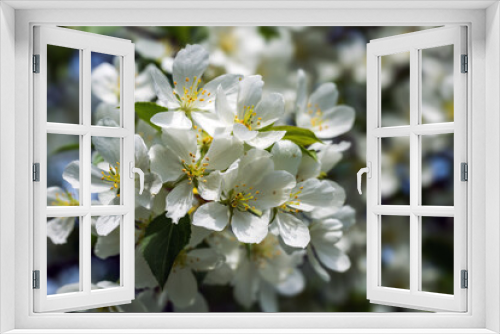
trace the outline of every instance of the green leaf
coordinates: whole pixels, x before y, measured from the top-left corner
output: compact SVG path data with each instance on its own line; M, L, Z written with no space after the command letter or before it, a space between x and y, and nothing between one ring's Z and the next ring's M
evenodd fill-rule
M78 144L80 143L73 143L71 144L65 145L60 147L53 152L52 153L52 154L56 154L68 151L77 150L79 150L80 145Z
M314 159L316 161L318 161L317 155L315 151L313 150L309 150L304 147L305 146L299 145L298 145L302 152L302 153L307 155Z
M171 219L167 218L164 213L154 219L146 229L145 236L142 242L141 247L144 257L157 281L162 290L165 285L175 260L179 254L189 242L191 232L190 219L188 215L181 219L178 224L174 224Z
M136 102L135 105L135 111L137 116L141 119L146 122L154 128L159 131L160 131L160 127L152 123L151 123L150 119L156 114L160 112L164 112L168 111L168 109L155 103L151 102Z
M267 41L271 40L271 39L279 37L279 33L277 28L276 27L266 26L263 26L259 27L259 32L266 40Z
M286 126L279 126L267 127L261 130L266 131L287 131L283 139L287 139L297 144L298 145L307 146L317 142L323 142L317 138L315 134L310 130L303 128L294 126L290 126L284 125Z

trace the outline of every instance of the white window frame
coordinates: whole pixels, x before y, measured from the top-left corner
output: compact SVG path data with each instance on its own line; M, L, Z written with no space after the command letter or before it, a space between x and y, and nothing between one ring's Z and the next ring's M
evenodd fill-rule
M371 168L371 177L367 179L367 298L374 303L434 311L451 311L464 312L467 308L467 290L461 287L461 270L467 270L467 190L468 182L461 181L460 173L461 163L467 163L467 130L466 126L467 104L467 73L462 73L461 56L467 54L466 27L457 25L429 29L414 33L382 38L370 41L367 48L367 163ZM453 294L445 294L422 291L422 271L421 244L422 226L421 220L423 216L434 217L453 217ZM454 117L453 122L425 124L421 121L422 117L422 57L421 50L450 45L453 47L453 83ZM450 206L438 206L422 205L421 201L422 135L436 135L453 133L453 165L454 203ZM388 56L404 52L409 52L409 125L383 127L382 122L384 108L381 102L381 77L383 69L381 60L383 56ZM409 289L399 289L381 285L382 269L381 263L382 245L381 228L385 217L390 215L404 217L408 223L409 259ZM407 138L409 147L410 193L408 205L381 205L382 138Z
M134 166L134 152L135 112L134 108L135 50L131 41L58 27L46 26L35 26L34 31L34 54L39 55L39 73L33 74L34 94L33 98L34 148L34 162L39 164L39 181L33 184L34 213L33 218L34 244L33 269L39 271L39 288L34 290L34 312L69 311L129 303L135 298L134 252L135 236L135 199L134 174L130 173ZM47 295L47 217L79 217L79 291L61 294ZM48 45L52 45L79 50L79 124L74 124L47 122L47 81ZM47 172L50 167L47 162L47 134L77 135L79 139L79 161L80 169L79 206L47 206ZM119 286L103 289L91 289L91 224L92 216L120 216L120 275ZM120 124L117 128L93 125L91 119L91 63L92 51L116 56L119 61L120 79ZM120 180L120 203L116 205L91 205L91 141L93 136L112 138L120 141L120 168L122 176Z
M496 333L500 332L500 262L498 258L500 247L500 175L498 167L500 163L500 114L500 13L497 1L397 1L293 1L183 2L173 1L157 2L123 1L55 2L43 1L3 1L0 5L0 148L0 332L23 333L43 333L42 329L50 329L50 333L77 333L77 329L87 329L85 333L104 333L114 329L118 332L143 333L157 329L156 333L197 332L239 332L294 333ZM371 313L213 314L203 315L183 314L34 314L31 288L32 252L32 205L31 159L32 153L32 88L31 63L32 27L37 24L82 25L311 25L341 26L406 25L411 26L461 24L469 27L469 100L468 131L471 135L469 143L469 189L468 266L469 270L468 313L398 313L376 314Z

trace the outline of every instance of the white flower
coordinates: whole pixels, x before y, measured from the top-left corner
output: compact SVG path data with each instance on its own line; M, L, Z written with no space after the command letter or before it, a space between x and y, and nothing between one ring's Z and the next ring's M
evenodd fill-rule
M284 114L284 100L282 95L277 93L272 93L262 97L262 88L264 84L260 75L256 75L246 77L239 82L236 109L228 101L222 89L217 89L217 94L215 108L215 114L209 113L192 113L194 121L212 136L218 133L233 133L235 137L256 148L265 149L285 136L286 131L273 131L259 132L259 130L277 121Z
M198 226L217 231L221 231L230 223L232 230L239 241L246 243L258 243L264 239L268 233L269 215L269 210L284 203L289 197L290 191L295 185L295 178L289 173L285 171L275 171L271 155L266 150L252 149L230 167L226 172L222 173L222 189L220 202L212 202L205 204L198 208L193 217L193 224Z
M208 271L217 268L223 260L222 257L210 248L202 248L188 251L184 250L179 253L174 263L165 286L170 300L171 300L176 307L184 308L194 304L198 293L198 288L195 276L193 275L193 271Z
M313 165L312 173L303 170L311 167L309 163L303 164L303 160L309 161L313 159L308 156L303 156L299 147L291 141L285 140L276 143L273 147L271 151L275 165L275 169L283 169L296 176L300 171L303 176L299 176L303 181L299 182L292 190L288 198L277 210L274 222L285 244L292 247L305 248L310 241L310 237L307 223L303 221L299 213L304 212L310 212L317 209L336 207L339 202L343 203L345 196L343 191L340 187L336 187L328 180L321 181L315 178L318 173L317 165ZM308 178L309 174L314 177Z
M332 138L340 135L350 130L354 122L355 112L353 108L343 105L337 105L338 95L337 86L333 83L322 83L307 99L307 85L305 73L301 70L298 71L298 88L296 105L297 109L296 114L296 122L298 126L310 129L315 133L318 138Z
M338 144L334 144L330 141L325 141L322 143L314 143L308 148L316 151L317 157L321 164L321 173L327 173L342 159L343 155L342 153L350 148L351 144L350 142L343 141Z
M280 246L277 238L270 233L261 243L252 245L248 251L247 255L243 256L232 282L234 288L233 293L236 300L247 309L258 299L262 309L268 312L274 312L278 311L276 297L277 292L281 294L290 296L298 293L303 290L304 285L304 277L296 267L301 264L303 256L303 251L294 252L293 254L287 254Z
M192 111L198 110L205 111L213 110L216 89L220 86L227 95L233 93L240 76L229 74L223 75L218 77L203 86L202 81L202 76L208 66L209 60L209 56L206 50L199 45L187 45L185 49L181 50L177 55L173 64L173 88L161 71L154 67L150 69L158 99L169 109L169 112L156 113L151 119L151 122L163 128L170 128L191 129L192 123L188 117Z
M92 142L97 152L102 159L98 162L94 162L91 166L91 184L90 189L91 193L97 193L101 204L106 205L119 200L119 195L118 191L120 186L120 141L118 138L104 137L92 137ZM76 189L80 188L80 161L73 161L67 165L63 173L63 179L69 183ZM96 157L94 154L94 161Z
M114 66L109 63L104 62L92 70L91 79L91 83L92 93L102 101L115 107L120 103L120 78L119 65L118 61ZM155 95L155 93L149 76L149 72L152 65L148 65L141 74L136 75L134 95L136 101L150 101Z
M150 150L151 170L159 175L163 182L179 181L168 195L166 199L167 216L175 223L187 213L192 206L193 198L193 189L196 188L204 200L215 200L219 198L221 178L220 170L225 170L232 163L243 154L243 145L238 139L231 137L215 137L211 143L206 154L202 156L198 148L198 133L193 130L185 130L171 129L163 133L163 139L164 145L154 145Z
M348 256L338 247L335 244L343 237L343 231L347 229L354 224L355 217L355 213L353 209L347 206L342 208L329 217L322 219L313 221L309 227L311 236L311 244L307 249L308 258L312 266L321 278L326 281L330 281L330 276L321 264L334 271L340 272L344 272L350 268L351 263Z
M260 57L266 47L266 43L263 37L258 31L258 27L246 26L248 27L207 27L209 31L206 47L210 52L210 56L211 64L218 67L223 67L227 73L237 73L247 75L254 73L260 60Z
M47 237L49 237L53 244L63 244L67 242L67 239L73 230L75 225L75 217L55 217L47 221ZM58 187L49 187L47 190L47 206L79 206L79 201L74 198L72 194Z

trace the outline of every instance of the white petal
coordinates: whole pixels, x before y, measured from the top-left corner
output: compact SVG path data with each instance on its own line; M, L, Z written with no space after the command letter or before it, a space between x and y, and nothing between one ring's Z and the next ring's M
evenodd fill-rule
M255 188L260 191L254 204L257 207L264 210L278 206L282 204L289 199L290 191L296 186L295 177L286 171L274 171L267 174Z
M235 123L233 127L233 132L234 136L243 141L248 141L253 139L258 136L258 132L249 130L245 125L239 123Z
M196 297L193 303L193 304L183 308L179 307L176 305L174 305L174 311L176 312L193 313L204 313L209 312L209 308L207 302L201 293L197 293Z
M102 259L105 259L111 256L118 255L120 252L120 229L116 229L106 236L98 236L97 241L94 248L94 252L96 256Z
M266 236L268 232L269 216L268 214L263 214L262 217L258 217L250 213L246 212L242 212L238 210L234 210L231 222L233 232L237 238L240 242L249 243L260 243Z
M203 281L204 284L211 285L225 285L229 283L234 276L234 273L230 266L226 263L223 263L222 265L215 269L208 272Z
M190 267L195 270L202 271L207 271L212 270L216 268L222 264L224 257L213 250L209 248L198 248L200 249L191 250L187 255L187 262Z
M164 56L165 51L165 47L163 43L154 40L148 39L144 39L140 38L142 39L138 39L134 42L135 44L135 50L143 57L148 59L155 60L160 58Z
M151 69L157 67L153 64L148 64L144 70L136 76L135 81L135 88L134 93L135 101L149 101L156 97L155 86L150 74Z
M195 300L197 293L197 288L198 289L196 280L193 274L189 268L172 268L166 284L167 293L169 298L176 307L183 308L193 304Z
M260 116L260 125L256 125L257 128L262 128L267 126L275 122L283 116L285 103L284 99L282 95L277 93L272 93L263 97L260 101L255 108L256 117L255 115L254 119Z
M255 156L249 153L252 151L248 151L246 155L242 158L239 164L237 178L235 181L241 186L244 184L248 187L259 184L265 176L273 171L273 163L271 158L265 156L263 157L257 157L253 159L249 159L247 158Z
M112 104L116 106L118 103L118 96L116 92L119 86L118 79L119 75L115 67L108 63L103 63L93 69L91 76L91 83L92 93L96 96L101 100L107 103Z
M259 304L263 312L278 312L278 304L277 299L276 292L274 288L271 284L264 282L261 285L259 293Z
M221 193L221 187L222 177L219 171L214 171L207 176L202 179L200 177L198 180L198 191L200 195L204 200L211 201L219 200Z
M121 218L121 216L99 216L95 224L96 231L98 235L102 236L106 236L113 231L116 227L120 226Z
M161 112L154 115L150 120L154 124L165 129L175 129L188 130L192 128L192 122L186 116L184 112L178 111L179 112L173 111L169 111L167 112Z
M232 94L236 92L238 88L238 84L242 78L242 75L230 74L226 74L215 78L206 84L203 88L209 92L213 95L219 87L221 88L223 93L226 95Z
M246 259L244 259L238 268L235 276L233 281L234 287L233 291L234 297L238 303L245 307L245 308L249 308L254 302L256 298L257 292L259 288L259 282L258 271L250 261Z
M326 267L334 271L341 272L345 272L350 268L351 264L349 257L341 250L337 247L333 245L326 243L317 243L313 245L319 259Z
M228 168L232 163L243 155L243 143L237 139L233 137L215 137L212 142L208 151L204 158L203 162L209 165L205 168L209 169L224 170Z
M334 218L328 218L326 219L313 221L309 227L311 236L312 243L313 245L322 243L333 246L336 243L343 237L342 222Z
M294 143L288 140L280 140L273 145L271 152L274 163L275 170L284 170L288 172L293 175L297 175L298 168L302 157L302 153L299 147Z
M97 151L103 158L103 159L114 167L115 167L117 163L120 163L120 138L100 137L92 136L92 143L95 147Z
M196 155L197 151L197 146L196 133L192 130L187 130L172 129L163 132L162 138L164 143L166 147L172 150L179 158L184 159L188 163L190 163L193 155Z
M290 296L294 296L298 294L304 290L305 284L305 280L304 276L299 269L295 268L289 276L283 282L276 284L276 288L281 295Z
M209 54L204 48L199 45L187 45L185 48L178 52L174 60L173 67L173 75L174 83L176 83L175 90L181 94L184 92L184 88L190 89L188 88L194 84L196 84L194 80L200 80L209 63Z
M63 218L53 218L47 222L47 235L51 240L53 244L63 244L67 242L68 237L73 230L75 225L75 217L65 217Z
M161 62L161 68L166 72L171 74L173 71L173 66L174 58L172 57L164 57Z
M73 188L78 189L80 188L80 174L79 161L71 161L65 168L62 176L64 180L70 184ZM97 180L101 180L102 175L100 175L100 172L97 172L97 175L92 175L93 176L92 181L94 181L94 178L97 176ZM110 190L108 186L106 190Z
M336 188L326 181L322 181L312 178L297 184L297 187L291 192L299 191L297 204L294 202L289 204L289 206L305 211L311 211L317 207L330 207L336 205L336 199L339 195ZM344 193L342 190L342 196Z
M47 190L47 205L49 206L58 205L55 202L59 199L64 200L64 201L68 200L68 195L67 197L66 191L59 187L48 187Z
M260 75L254 75L243 78L239 83L237 103L238 116L239 120L244 118L244 107L255 107L261 99L262 93L262 88L264 83Z
M296 105L297 107L299 112L304 112L306 111L307 99L307 78L305 72L301 69L298 70L297 81L297 90Z
M332 111L323 114L322 119L323 119L322 130L315 130L315 134L316 134L318 138L330 138L338 136L350 130L354 124L355 116L355 112L353 108L346 106L337 106Z
M142 251L141 253L140 247L137 247L135 253L135 283L134 287L137 289L150 288L155 288L158 284L153 274L152 273L150 268L143 256Z
M330 276L326 270L322 267L313 251L311 246L309 246L308 248L307 246L307 251L308 259L312 267L320 277L322 279L327 282L331 281L330 280Z
M328 83L324 83L319 86L311 95L309 101L312 110L315 111L319 109L324 113L333 109L337 103L339 93L335 84L330 82Z
M327 182L330 186L334 188L335 190L333 194L334 196L333 200L330 205L322 207L317 207L312 211L309 214L312 218L317 219L322 219L334 215L342 207L344 203L346 198L346 194L344 189L339 185L333 181L329 180L323 180L323 182Z
M296 217L289 213L278 212L275 219L278 227L280 235L285 243L291 247L304 248L309 244L310 239L309 230L306 224L302 221Z
M179 103L175 97L173 93L172 88L170 84L164 74L157 68L157 67L153 66L148 69L154 84L156 94L161 102L167 106L171 105L169 104L178 105Z
M187 247L192 248L194 248L200 244L207 237L214 231L206 229L205 228L196 226L192 224L191 227L191 234L189 243Z
M327 173L341 160L343 156L341 152L338 149L336 145L328 145L328 146L322 149L321 151L317 152L317 157L321 164L321 171Z
M297 174L297 181L301 182L306 180L310 178L313 178L318 177L321 171L321 164L308 155L303 155L302 158Z
M233 124L236 113L230 105L222 87L218 87L216 94L215 109L216 114L218 115L220 120L228 126Z
M161 145L157 144L150 148L149 154L151 161L151 171L159 175L163 182L176 181L180 176L185 174L182 171L183 166L180 162L179 157L169 149L167 149Z
M115 124L111 125L104 125L107 126L112 126L117 127L120 122L120 109L118 109L116 105L103 102L98 105L92 116L94 120L92 124L98 124L99 121L103 119L107 119L111 120L115 122Z
M221 231L225 228L229 221L229 211L227 207L223 205L216 202L211 202L203 205L198 208L193 215L192 225L203 227L207 229L217 231Z
M355 224L356 217L356 213L354 209L352 207L348 206L344 206L336 212L333 216L333 218L335 218L342 222L343 227L343 231L348 229L353 225Z
M286 133L286 131L269 131L265 132L259 132L257 136L254 138L245 142L254 147L261 149L265 149L267 148L276 142L282 139Z
M144 141L140 135L136 134L134 136L135 149L134 154L135 152L135 167L143 170L143 172L147 172L149 169L149 162L148 149Z
M167 195L166 202L166 209L167 211L166 216L172 219L173 224L177 224L180 219L184 217L191 208L193 204L193 188L191 184L189 184L187 180L185 180L176 185L174 189Z
M230 134L231 128L229 127L220 120L218 115L213 113L207 112L192 112L191 115L195 123L199 126L211 136L213 137L220 134Z

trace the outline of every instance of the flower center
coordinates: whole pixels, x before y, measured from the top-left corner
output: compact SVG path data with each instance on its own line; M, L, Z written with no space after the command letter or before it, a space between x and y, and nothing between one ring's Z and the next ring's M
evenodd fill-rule
M290 199L279 207L284 212L291 213L289 212L298 213L301 211L299 209L290 207L290 205L300 205L301 199L300 201L299 195L302 193L303 187L302 185L297 192L291 193L290 194Z
M318 106L318 104L315 104L313 109L311 104L310 102L307 106L308 110L308 114L312 116L310 120L311 126L313 127L317 127L320 131L328 128L328 125L324 125L323 117L323 113L321 109Z
M201 80L195 76L192 78L185 77L186 84L191 82L190 87L184 86L182 92L178 92L177 89L174 89L174 93L180 100L181 109L188 113L189 113L194 109L196 101L202 102L209 98L210 98L211 93L204 89L199 87ZM174 87L177 87L178 82L174 82Z
M187 253L185 250L181 250L174 261L173 265L172 266L172 270L175 274L177 268L180 269L184 268L186 266L187 262Z
M253 213L259 213L261 214L260 210L256 209L255 206L251 206L251 201L257 201L260 191L253 191L253 187L249 187L243 190L239 188L246 188L246 183L241 185L236 185L234 189L233 188L233 193L230 197L229 204L230 202L231 207L235 208L241 211L249 211L249 210Z
M70 192L66 192L65 194L67 198L63 198L60 193L56 193L56 198L51 204L54 206L79 206L79 201L74 198Z
M110 165L109 170L108 172L104 171L100 171L102 175L101 180L106 181L111 183L112 185L109 190L118 189L120 185L120 163L116 162L115 166Z
M250 255L252 260L256 262L260 267L265 266L267 260L269 260L281 255L281 251L277 247L279 244L278 239L274 237L268 236L262 242L258 244L252 245Z
M260 126L262 118L261 117L255 118L257 114L256 114L254 110L256 108L253 106L244 106L243 109L244 110L243 115L243 119L239 119L237 115L233 118L235 123L239 123L244 125L250 130L252 130L252 126ZM255 119L257 119L256 123Z
M207 180L203 179L206 170L209 165L209 158L207 157L200 159L197 162L195 153L189 152L189 156L191 157L191 162L186 162L183 158L180 163L185 167L181 170L187 175L190 185L194 179L199 179L206 184Z

